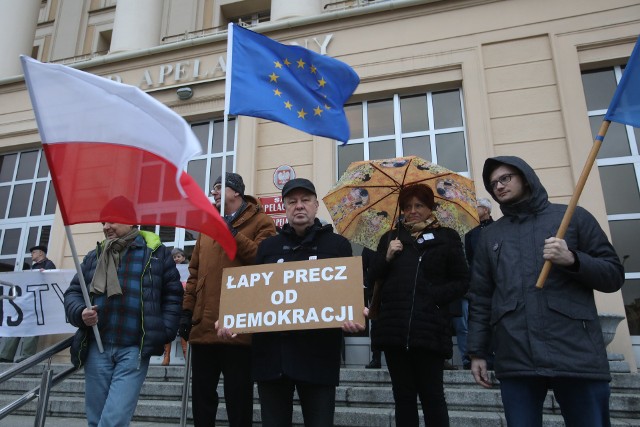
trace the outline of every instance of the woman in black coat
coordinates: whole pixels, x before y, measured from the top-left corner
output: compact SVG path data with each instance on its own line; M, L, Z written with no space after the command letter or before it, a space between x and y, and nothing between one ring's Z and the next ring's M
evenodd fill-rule
M439 225L433 213L435 206L433 191L423 183L402 188L399 197L399 204L404 217L397 228L383 235L378 246L372 274L379 287L380 302L377 311L377 323L372 335L372 346L384 351L392 382L395 405L395 417L397 426L419 426L416 396L420 397L426 426L449 426L449 418L444 394L443 377L444 361L452 356L452 342L451 317L448 304L464 295L469 287L469 273L460 238L456 231Z

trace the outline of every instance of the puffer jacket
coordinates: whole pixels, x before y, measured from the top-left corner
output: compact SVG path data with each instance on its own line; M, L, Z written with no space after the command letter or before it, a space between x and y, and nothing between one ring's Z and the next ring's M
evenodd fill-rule
M381 237L371 275L382 285L380 292L380 304L375 327L372 331L372 347L384 350L388 347L417 348L426 349L445 358L450 358L452 354L452 338L451 315L449 311L449 304L467 293L469 282L469 273L460 238L456 231L446 227L430 228L424 230L421 238L417 242L402 225L398 230L391 230ZM386 255L390 240L397 238L403 243L403 249L390 262L386 262Z
M215 323L218 319L222 281L222 272L224 268L253 265L259 243L265 239L276 234L275 224L271 218L261 211L258 201L251 196L245 194L246 207L232 222L233 227L238 231L235 237L237 248L235 260L230 260L220 244L208 236L203 234L198 237L189 265L189 276L185 289L183 308L192 312L192 327L188 340L193 344L214 344L219 343L249 345L251 341L251 334L239 334L236 338L224 340L218 338L215 329Z
M301 330L279 332L257 333L253 335L252 352L252 373L255 381L267 381L279 379L285 376L296 381L334 386L338 385L339 379L341 350L343 334L340 328ZM347 257L352 255L351 244L343 237L334 233L332 225L322 225L317 218L313 225L307 229L305 236L299 237L289 224L285 224L281 233L264 241L260 246L256 258L256 264L310 260L312 256L320 259Z
M544 262L543 249L545 239L555 236L567 207L563 205L550 203L546 192L532 168L520 158L504 156L487 160L483 173L484 184L489 194L493 194L489 181L491 171L500 163L510 165L520 170L531 191L530 197L522 202L500 206L504 216L482 231L476 250L471 280L468 349L470 355L483 358L490 354L492 335L495 343L495 371L498 378L530 376L569 377L589 379L610 380L608 361L596 309L593 291L614 292L620 289L624 280L623 268L615 251L594 217L583 208L577 207L564 238L577 259L577 263L568 267L553 265L543 288L538 290L535 285Z
M129 246L128 251L143 251L144 266L141 275L141 297L142 305L141 309L140 354L141 358L162 354L164 344L174 340L177 332L181 310L183 291L178 272L169 249L162 245L158 236L150 232L140 231L140 236ZM64 302L65 312L71 324L82 329L88 329L82 320L82 312L86 306L83 297L77 273L64 295ZM105 241L97 245L96 249L89 252L85 257L81 265L86 285L90 285L97 266L97 262ZM77 354L79 349L71 348L72 354ZM93 333L86 334L93 340ZM75 345L83 345L79 340Z

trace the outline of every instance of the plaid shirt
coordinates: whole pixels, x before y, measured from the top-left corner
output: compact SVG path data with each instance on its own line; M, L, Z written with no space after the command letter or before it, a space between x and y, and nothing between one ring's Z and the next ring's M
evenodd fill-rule
M114 295L109 298L104 294L94 296L94 304L98 305L99 319L99 329L103 342L121 346L139 345L142 331L141 280L145 265L147 247L142 236L138 236L134 242L125 250L118 268L118 277L122 290L122 295Z

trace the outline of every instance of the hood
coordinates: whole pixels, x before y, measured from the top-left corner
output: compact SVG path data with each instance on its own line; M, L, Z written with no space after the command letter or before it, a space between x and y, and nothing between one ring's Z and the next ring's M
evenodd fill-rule
M499 203L494 196L490 183L490 176L493 171L502 164L512 166L520 171L524 179L529 186L531 193L529 199L513 204L500 204L501 210L505 216L518 216L540 212L549 205L548 195L535 172L528 163L519 157L511 156L497 156L499 157L488 158L485 162L482 174L484 186L487 191L495 201Z

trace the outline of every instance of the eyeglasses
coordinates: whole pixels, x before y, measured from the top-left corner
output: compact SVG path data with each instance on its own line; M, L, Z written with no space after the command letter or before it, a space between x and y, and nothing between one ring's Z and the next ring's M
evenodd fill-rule
M221 184L216 184L211 188L210 193L220 192L222 188Z
M513 176L516 176L520 174L514 173L509 173L511 174L506 174L501 176L496 180L490 182L490 187L491 185L492 190L495 190L498 184L499 183L503 185L503 186L507 184L511 181Z

